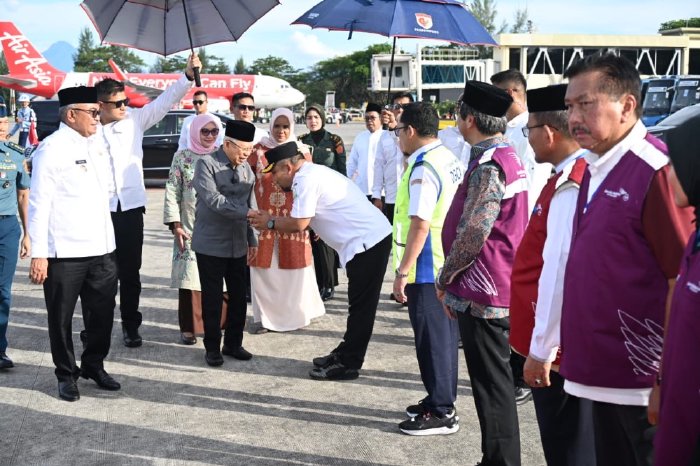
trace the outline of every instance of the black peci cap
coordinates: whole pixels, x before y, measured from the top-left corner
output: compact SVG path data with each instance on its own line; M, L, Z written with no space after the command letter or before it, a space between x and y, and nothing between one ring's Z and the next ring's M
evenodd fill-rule
M374 112L381 113L382 109L382 107L378 104L371 102L367 104L365 111L365 113L370 112Z
M296 141L291 141L280 145L267 151L265 155L268 163L262 171L264 173L270 172L276 163L282 160L293 157L299 153L298 145Z
M226 125L225 133L226 137L232 138L241 141L247 142L251 142L254 140L255 132L255 126L251 123L245 121L235 120L229 120Z
M527 90L527 103L529 112L545 112L566 110L565 99L567 84L560 84L556 85L552 85L542 88Z
M97 93L95 87L80 86L75 87L65 88L58 91L59 105L61 107L78 103L97 103Z
M466 81L462 101L477 111L484 114L496 117L503 117L506 113L513 101L512 97L505 91L493 85L478 81Z

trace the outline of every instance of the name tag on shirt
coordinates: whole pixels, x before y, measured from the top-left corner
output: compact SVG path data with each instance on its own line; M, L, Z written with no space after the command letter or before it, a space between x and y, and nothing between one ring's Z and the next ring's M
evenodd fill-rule
M76 160L75 163L81 169L85 172L87 172L87 160Z

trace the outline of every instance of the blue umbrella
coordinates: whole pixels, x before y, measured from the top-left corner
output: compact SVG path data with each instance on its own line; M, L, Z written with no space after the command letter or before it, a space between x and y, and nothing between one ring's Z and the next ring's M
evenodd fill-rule
M374 33L393 38L388 91L390 95L395 50L397 38L413 38L441 40L464 45L482 45L497 46L496 42L482 25L466 8L459 0L324 0L313 7L292 23L308 25L314 28L324 28L330 30L349 31L348 40L355 31Z

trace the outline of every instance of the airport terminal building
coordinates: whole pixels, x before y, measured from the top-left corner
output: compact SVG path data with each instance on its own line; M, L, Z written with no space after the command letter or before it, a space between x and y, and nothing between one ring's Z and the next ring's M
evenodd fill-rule
M496 37L499 47L494 48L493 59L479 60L477 50L469 48L452 49L429 47L419 48L415 55L397 54L395 58L392 91L414 91L419 99L436 101L455 100L464 87L465 80L474 79L487 81L492 74L505 69L515 68L521 71L528 81L528 87L535 88L563 82L562 72L573 62L586 56L602 52L612 52L627 58L635 64L643 78L664 75L700 75L700 28L679 28L664 31L656 35L593 35L571 34L501 34ZM369 87L372 91L387 91L390 54L373 56L371 67L372 72Z

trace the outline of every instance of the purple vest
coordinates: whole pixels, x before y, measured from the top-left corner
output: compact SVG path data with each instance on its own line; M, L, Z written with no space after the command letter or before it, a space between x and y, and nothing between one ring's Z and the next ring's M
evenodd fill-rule
M583 385L616 388L650 388L658 369L663 341L663 327L668 283L643 234L642 215L645 197L657 170L630 150L620 160L603 181L587 204L591 172L586 171L580 191L574 220L572 241L565 275L561 327L561 345L565 350L562 358L561 373L564 378Z
M673 294L671 313L663 351L661 401L660 416L661 422L655 436L655 465L688 465L700 434L700 366L697 357L700 353L700 251L692 253L692 249L696 232L694 231L681 262L681 270Z
M446 289L454 295L480 304L499 307L508 307L510 303L510 278L516 250L523 236L527 223L527 203L526 174L513 147L506 145L500 145L489 149L478 159L470 163L467 172L454 197L443 226L442 241L445 257L449 254L452 244L456 237L457 229L467 194L469 177L478 165L491 161L495 162L505 174L506 186L506 193L501 202L499 214L488 237L475 261L452 282Z

